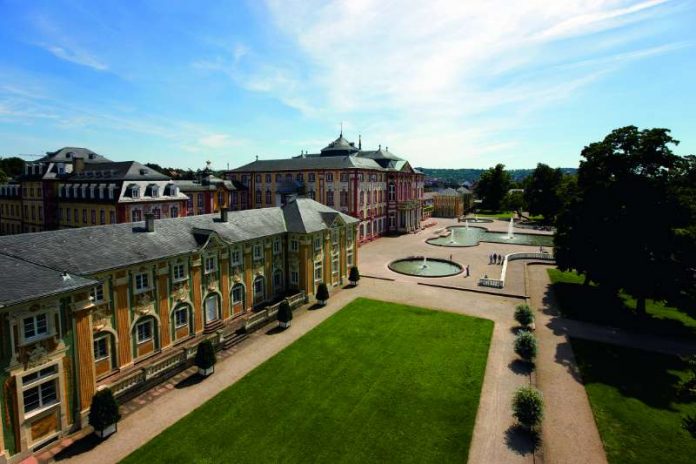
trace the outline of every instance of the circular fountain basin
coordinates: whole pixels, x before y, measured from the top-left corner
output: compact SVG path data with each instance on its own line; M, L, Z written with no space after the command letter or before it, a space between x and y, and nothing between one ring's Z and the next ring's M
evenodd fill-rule
M491 219L477 218L467 218L461 222L476 223L490 223L495 222Z
M457 247L475 246L482 242L491 242L505 244L553 247L553 236L547 235L519 233L515 232L512 238L508 238L507 233L495 232L490 232L483 228L479 227L451 226L449 235L445 237L437 237L426 240L430 245Z
M411 257L392 261L388 266L392 271L403 274L421 277L444 277L456 275L462 272L463 267L457 263L448 260L436 258L428 258L424 267L423 257Z

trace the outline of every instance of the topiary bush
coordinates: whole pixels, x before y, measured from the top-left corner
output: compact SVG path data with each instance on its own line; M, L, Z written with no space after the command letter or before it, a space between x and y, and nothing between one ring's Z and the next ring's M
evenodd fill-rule
M293 316L291 308L287 300L283 300L280 304L277 315L277 318L280 324L280 326L286 328L290 326L290 321L292 320Z
M353 286L357 286L358 282L360 279L360 274L357 266L352 266L349 272L349 280Z
M513 415L520 425L530 430L534 429L540 425L542 421L544 413L544 406L542 394L536 389L525 385L514 392L512 405Z
M687 415L682 420L682 428L691 434L692 437L696 439L696 415Z
M515 319L522 327L526 328L533 323L535 318L533 310L526 304L521 304L516 307L514 314Z
M109 388L105 388L96 392L92 399L88 419L90 424L97 432L101 432L108 427L116 423L120 420L121 416L119 412L119 407L114 397L112 392Z
M328 288L326 284L322 282L322 283L319 284L316 295L316 299L323 305L325 305L330 296Z
M521 358L527 361L532 362L536 356L538 350L537 339L531 332L525 331L520 331L516 337L514 343L514 350Z
M199 368L199 372L209 376L209 371L213 368L217 361L214 348L212 342L209 340L203 340L198 345L194 361L195 365Z

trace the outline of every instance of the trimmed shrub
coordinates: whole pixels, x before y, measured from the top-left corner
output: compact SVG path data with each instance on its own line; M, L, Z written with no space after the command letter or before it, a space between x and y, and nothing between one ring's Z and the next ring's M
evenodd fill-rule
M199 343L197 349L194 362L196 366L200 369L205 370L212 368L216 363L216 357L214 348L212 342L209 340L204 340Z
M544 412L544 407L542 394L535 388L526 386L522 387L515 391L512 404L513 415L520 425L530 430L534 429L541 424Z
M92 399L89 414L89 424L97 431L102 431L109 426L116 423L120 420L121 416L119 412L119 407L114 397L112 391L108 388L96 392Z
M356 266L352 266L349 272L349 281L353 284L351 285L357 286L358 282L360 279L360 274L358 269Z
M291 308L287 300L283 300L280 304L277 315L277 320L282 323L286 324L292 320L293 316Z
M514 350L521 358L527 361L533 361L537 354L538 347L536 337L531 332L525 331L520 331L516 337L514 343Z
M533 310L526 304L521 304L516 307L514 314L514 319L523 327L527 327L533 323L535 318Z
M325 305L330 296L328 288L326 284L322 282L322 283L319 284L316 295L316 299L323 305Z

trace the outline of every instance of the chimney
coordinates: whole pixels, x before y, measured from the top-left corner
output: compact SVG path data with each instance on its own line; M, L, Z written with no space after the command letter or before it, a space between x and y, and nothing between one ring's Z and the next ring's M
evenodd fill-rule
M220 218L221 222L225 222L223 223L229 222L228 219L228 209L226 208L221 208L220 212L221 214Z
M155 230L154 218L154 214L150 213L146 213L145 216L145 223L146 231L149 232L154 232Z
M84 171L85 163L84 159L80 157L75 157L73 160L73 173L77 173L75 174L81 173Z

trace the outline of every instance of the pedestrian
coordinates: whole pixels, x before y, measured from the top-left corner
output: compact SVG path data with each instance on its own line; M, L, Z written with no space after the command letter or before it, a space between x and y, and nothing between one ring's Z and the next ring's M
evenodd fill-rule
M493 264L496 264L497 258L497 254L495 253L493 253Z
M543 246L540 246L539 248L539 252L542 253L543 253Z
M468 264L466 266L466 276L469 277L470 275L470 268Z
M452 254L450 254L449 261L452 261Z

